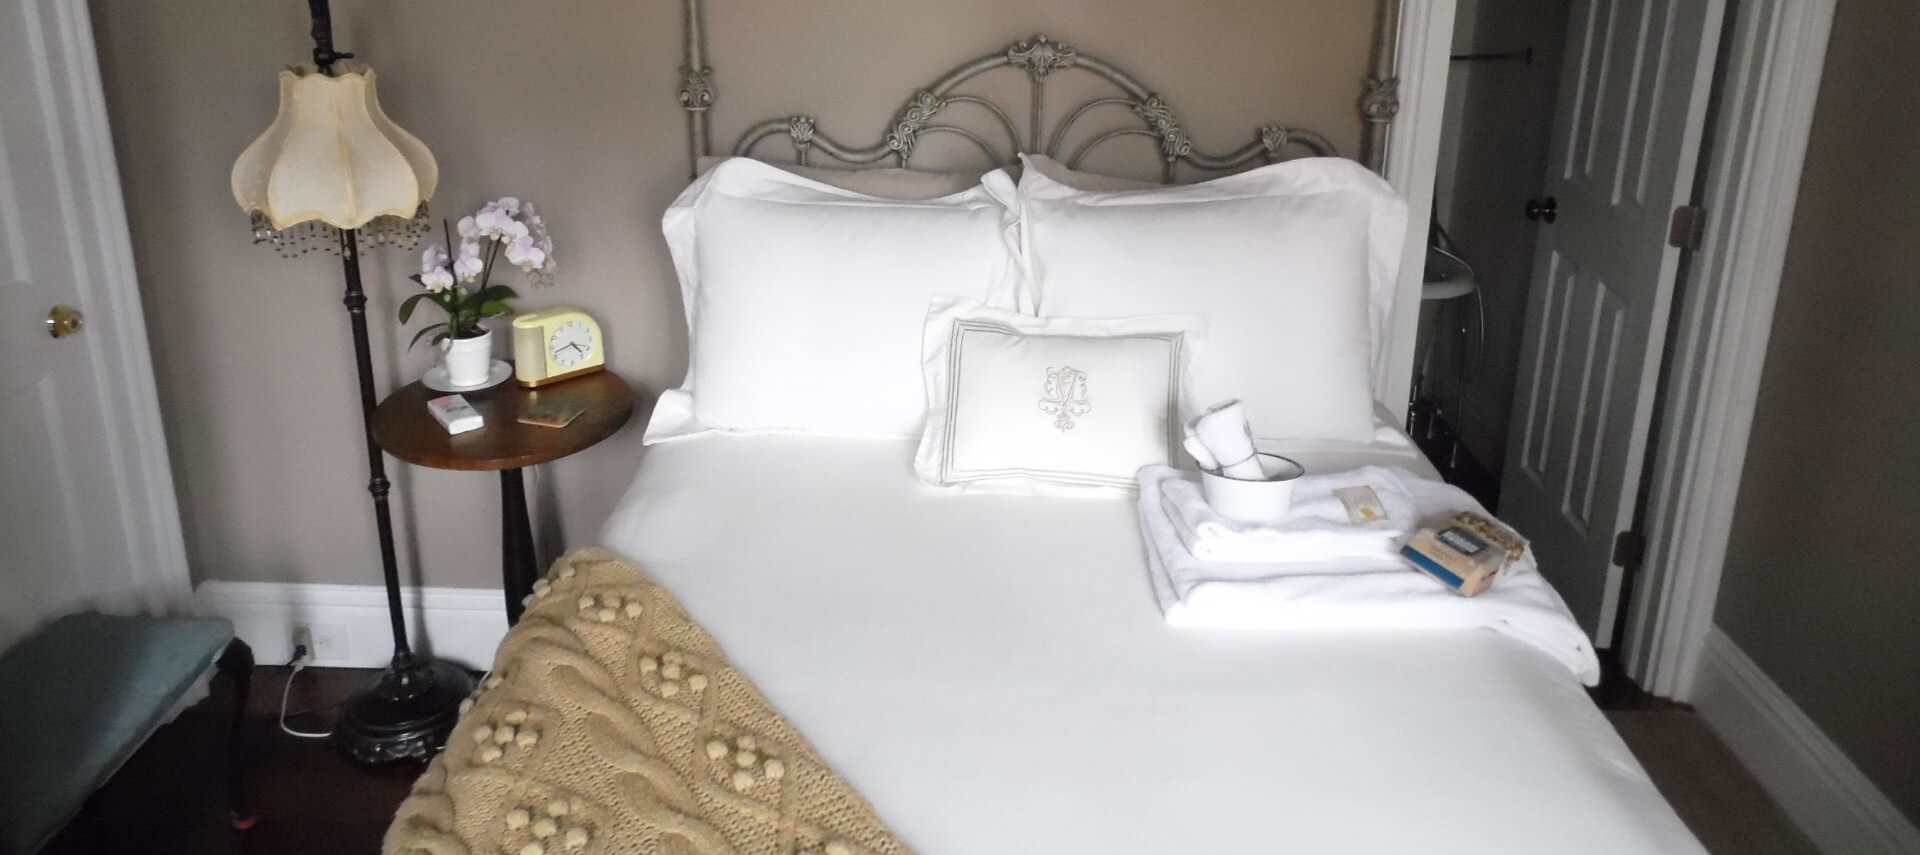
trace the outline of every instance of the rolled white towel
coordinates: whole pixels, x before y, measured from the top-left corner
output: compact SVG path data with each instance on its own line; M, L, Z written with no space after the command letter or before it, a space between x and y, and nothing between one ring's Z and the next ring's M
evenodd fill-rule
M1230 399L1215 404L1195 419L1190 427L1217 464L1215 470L1227 477L1248 480L1260 480L1266 475L1257 458L1250 427L1239 399Z
M1183 441L1183 447L1201 469L1211 471L1218 471L1219 463L1196 433L1192 427L1188 426L1185 430L1185 435Z

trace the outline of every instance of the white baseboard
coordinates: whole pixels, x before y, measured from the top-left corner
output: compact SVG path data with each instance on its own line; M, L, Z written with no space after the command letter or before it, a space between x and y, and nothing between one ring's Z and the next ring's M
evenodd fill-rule
M1898 809L1735 643L1716 626L1706 636L1691 700L1703 718L1822 852L1832 855L1920 853L1920 830Z
M199 584L194 594L201 614L226 617L234 623L236 635L251 646L260 664L282 664L291 657L291 638L296 625L312 629L318 648L310 665L333 667L385 667L392 655L392 638L384 587L326 584L237 582L212 580ZM484 671L491 664L495 650L507 629L501 589L431 588L404 589L408 628L416 649L430 649L435 656Z

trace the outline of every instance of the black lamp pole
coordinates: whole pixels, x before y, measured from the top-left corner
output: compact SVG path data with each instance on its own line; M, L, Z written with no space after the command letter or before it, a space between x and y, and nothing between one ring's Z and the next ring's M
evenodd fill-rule
M380 551L394 641L394 661L396 668L411 663L411 652L405 627L393 533L388 502L390 483L384 471L384 455L374 439L372 426L377 397L374 384L365 307L367 300L362 289L357 251L357 230L341 230L341 248L346 284L344 302L350 317L359 381L359 389L370 477L368 489L373 498Z
M394 648L391 662L375 683L346 702L331 739L359 762L381 762L428 756L442 747L458 717L458 705L473 689L470 676L451 664L413 654L407 635L388 498L391 485L385 473L383 453L373 435L373 420L377 401L358 251L357 229L342 229L339 236L345 283L344 302L351 322L369 472L368 488L373 500ZM333 50L328 0L308 0L313 19L314 59L320 73L332 76L335 61L352 56Z

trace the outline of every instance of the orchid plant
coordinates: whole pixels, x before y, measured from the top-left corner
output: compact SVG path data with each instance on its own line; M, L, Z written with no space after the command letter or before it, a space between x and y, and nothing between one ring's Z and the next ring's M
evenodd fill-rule
M407 323L422 300L441 306L448 318L418 331L409 346L427 337L435 345L447 340L473 338L485 334L484 320L509 314L512 310L507 301L519 296L510 286L491 282L496 261L503 255L508 263L520 267L533 285L551 285L554 265L553 244L542 219L531 204L514 197L501 197L459 221L456 228L460 238L456 257L452 239L455 227L442 226L446 233L445 245L429 247L422 255L421 272L408 277L426 290L403 301L398 310L399 322Z

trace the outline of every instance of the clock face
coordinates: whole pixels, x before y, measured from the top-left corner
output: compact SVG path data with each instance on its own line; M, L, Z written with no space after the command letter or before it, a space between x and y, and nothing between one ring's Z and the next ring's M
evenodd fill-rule
M562 368L570 369L580 365L596 352L598 344L589 325L582 320L573 320L561 324L553 329L547 340L548 355L554 363Z

